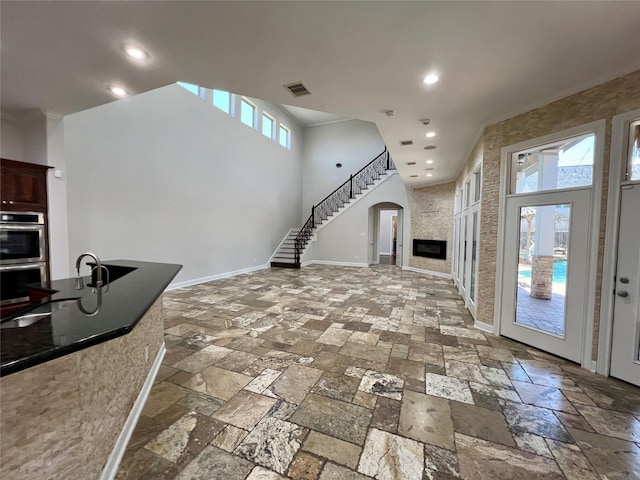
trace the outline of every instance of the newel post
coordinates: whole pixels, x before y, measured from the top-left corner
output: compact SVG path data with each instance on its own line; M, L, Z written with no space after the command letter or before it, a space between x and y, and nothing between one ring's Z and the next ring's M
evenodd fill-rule
M353 175L350 175L350 194L349 198L352 199L353 197Z
M390 156L388 152L386 152L386 156L387 160L386 165L386 170L389 170L390 168Z
M315 228L315 205L312 205L312 228Z

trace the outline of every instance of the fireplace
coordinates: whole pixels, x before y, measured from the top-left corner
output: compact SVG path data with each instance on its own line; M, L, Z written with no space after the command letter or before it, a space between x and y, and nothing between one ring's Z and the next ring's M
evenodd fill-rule
M418 239L413 239L413 255L416 256L446 260L446 241Z

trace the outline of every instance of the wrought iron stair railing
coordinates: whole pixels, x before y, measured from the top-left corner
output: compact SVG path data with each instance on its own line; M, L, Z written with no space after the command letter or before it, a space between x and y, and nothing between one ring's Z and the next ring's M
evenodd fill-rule
M365 190L389 170L393 170L396 168L391 158L387 149L385 150L355 174L351 175L347 181L337 188L320 202L316 205L312 206L311 214L299 232L295 239L295 261L299 264L301 256L312 235L313 229L335 213L358 194Z

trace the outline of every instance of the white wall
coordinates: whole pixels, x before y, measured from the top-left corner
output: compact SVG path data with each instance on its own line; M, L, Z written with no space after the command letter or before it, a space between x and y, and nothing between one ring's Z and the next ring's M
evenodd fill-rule
M377 246L377 251L379 254L392 255L392 217L398 214L396 210L381 210L379 213L379 228Z
M359 120L351 120L329 124L309 127L304 130L304 142L303 157L304 165L302 185L303 191L303 198L302 223L310 216L312 205L317 204L335 189L347 180L384 150L385 144L375 124ZM341 169L336 167L336 163L342 163Z
M268 111L292 129L292 149L288 150L179 86L172 85L65 117L64 128L69 220L69 252L72 262L80 252L91 250L104 259L130 258L141 260L179 263L185 265L173 283L185 282L265 264L287 231L299 222L301 215L301 129L277 107Z
M0 157L14 160L25 161L25 158L23 144L23 133L22 126L14 121L3 118L1 119L0 138Z
M47 115L46 123L47 139L46 145L47 149L47 164L53 168L49 169L47 181L48 185L49 229L50 270L52 279L68 278L71 273L69 266L68 226L67 205L66 161L64 147L64 123L63 118L55 115ZM57 171L59 177L55 176Z
M333 220L317 231L317 240L312 245L312 252L309 256L305 255L304 261L313 260L359 264L367 265L368 259L368 209L380 203L394 203L404 208L403 238L410 239L410 203L405 186L398 174L394 173L386 180L370 191ZM404 247L403 252L403 265L408 265L409 248Z
M25 117L17 118L13 120L2 118L0 144L0 153L3 158L36 164L47 165L47 146L46 119L43 113L37 111Z

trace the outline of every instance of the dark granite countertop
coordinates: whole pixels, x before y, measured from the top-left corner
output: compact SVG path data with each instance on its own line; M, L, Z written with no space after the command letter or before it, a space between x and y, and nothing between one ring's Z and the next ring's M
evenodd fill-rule
M132 270L102 289L102 302L99 310L93 316L83 312L93 312L97 305L98 296L91 287L91 277L83 277L85 287L81 290L75 290L75 278L52 281L47 290L53 292L50 297L42 300L2 320L0 331L0 376L8 375L121 336L131 331L168 285L182 267L181 265L123 260L101 262L107 267L111 266L121 271ZM20 319L21 324L33 323L24 326L17 326L16 317L31 313L35 309L44 311L42 316ZM70 299L74 301L61 303ZM106 283L106 274L103 279Z

